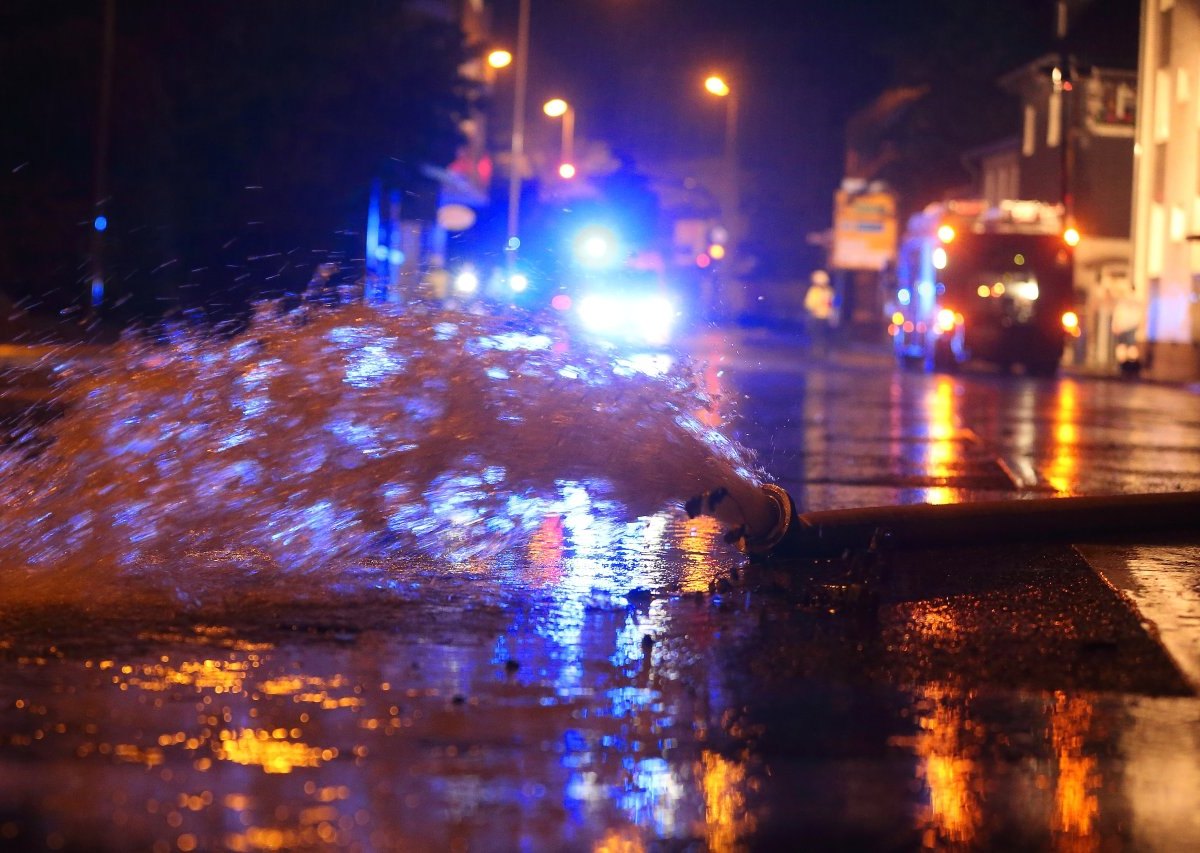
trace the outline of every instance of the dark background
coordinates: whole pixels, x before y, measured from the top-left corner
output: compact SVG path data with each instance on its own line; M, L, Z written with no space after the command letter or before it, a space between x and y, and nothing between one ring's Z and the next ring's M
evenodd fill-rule
M239 310L249 297L302 289L316 263L328 258L354 264L361 250L366 198L373 177L404 187L409 214L432 215L432 189L418 167L451 162L458 142L456 124L477 92L455 72L477 45L466 45L455 27L410 12L417 0L270 0L182 4L123 0L117 5L109 180L102 211L109 219L105 320L114 325L197 305L214 314ZM962 151L1017 132L1019 111L995 83L1000 74L1055 48L1053 0L958 0L729 3L725 0L533 0L529 88L531 144L558 131L536 112L545 97L567 96L578 108L578 136L607 141L634 174L671 161L719 156L724 138L724 109L700 87L709 70L728 72L741 94L740 148L752 238L775 273L795 278L823 261L804 235L830 227L832 194L843 174L846 120L890 86L919 85L926 93L881 130L893 155L877 176L894 184L908 210L969 182ZM0 12L0 101L5 105L5 133L0 138L0 287L9 300L48 317L79 315L89 279L104 0L10 0ZM1136 68L1137 0L1074 0L1071 47L1114 67ZM491 6L495 41L513 46L517 0L501 0ZM500 77L490 101L493 135L503 139L508 81Z

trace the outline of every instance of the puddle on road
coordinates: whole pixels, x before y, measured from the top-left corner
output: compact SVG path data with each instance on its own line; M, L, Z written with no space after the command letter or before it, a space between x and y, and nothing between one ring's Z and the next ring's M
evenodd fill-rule
M1063 675L1108 645L1050 661L1050 674L1014 682L955 663L954 652L979 640L966 617L984 610L999 619L1007 599L943 588L910 590L874 613L827 601L823 606L728 581L737 562L714 521L659 512L684 478L748 466L740 450L721 439L694 389L599 361L560 373L579 357L467 318L416 354L405 317L378 323L373 312L360 322L336 314L297 329L270 325L261 343L229 351L188 339L87 386L88 416L61 424L59 438L78 452L5 468L6 487L69 520L65 534L28 508L1 535L7 551L28 545L33 565L6 565L0 615L0 843L16 849L274 850L304 848L651 850L677 846L718 851L792 846L801 834L812 847L956 847L1102 849L1115 839L1145 848L1200 845L1194 773L1183 765L1200 751L1194 700L1131 695L1087 672ZM565 446L546 438L586 414L610 425L633 422L682 451L646 441L619 458L644 490L592 475L620 437L592 429ZM930 476L956 476L959 442L946 413L925 454ZM564 382L569 404L525 408L506 391L556 396ZM208 541L180 534L197 506L217 532ZM435 448L414 474L392 440ZM482 412L516 415L483 438ZM655 392L626 399L617 389L647 384ZM449 449L465 435L476 456ZM456 429L427 429L445 415ZM1157 774L1168 765L1183 788Z
M861 648L873 632L847 614L800 613L782 601L681 596L618 606L595 599L579 608L546 601L490 608L445 601L388 608L389 623L349 632L340 624L303 628L198 624L143 631L116 648L8 647L0 660L0 836L13 849L279 850L312 847L344 849L656 849L664 843L721 851L782 846L800 832L817 847L1100 849L1117 836L1155 850L1200 841L1194 799L1200 780L1186 758L1173 763L1169 780L1158 773L1165 755L1192 756L1200 746L1192 701L1089 691L1011 691L950 678L905 685L864 678ZM795 654L812 656L794 676Z

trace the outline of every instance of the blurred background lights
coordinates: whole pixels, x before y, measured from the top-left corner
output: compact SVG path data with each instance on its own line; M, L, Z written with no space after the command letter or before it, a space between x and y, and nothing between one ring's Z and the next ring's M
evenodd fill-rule
M601 225L592 225L579 230L574 243L574 252L577 259L583 265L592 267L607 266L615 263L618 255L618 243L616 234L608 227Z
M104 232L108 226L108 221L106 216L102 215L97 215L93 223L94 229L98 232Z
M513 62L513 56L510 51L503 49L494 49L487 56L487 62L490 67L497 69L508 67Z
M467 268L459 272L454 281L454 285L457 292L466 295L473 294L478 290L479 284L479 279L477 274L473 269Z

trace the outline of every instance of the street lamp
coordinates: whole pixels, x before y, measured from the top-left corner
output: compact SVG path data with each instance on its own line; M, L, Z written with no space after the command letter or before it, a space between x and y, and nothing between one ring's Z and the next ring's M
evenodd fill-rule
M730 88L724 79L718 75L710 75L705 81L705 86L706 90L715 95L721 97L729 95L731 91Z
M740 205L738 172L737 130L739 105L737 92L722 76L714 74L706 78L703 85L709 93L726 101L726 120L724 149L725 168L729 184L730 208L727 214L730 226L733 226L739 212Z
M490 68L499 70L508 67L513 62L513 56L511 52L501 48L497 48L488 53L486 61Z
M565 180L574 176L575 172L573 151L574 139L575 111L569 103L560 98L555 98L546 102L543 106L543 113L552 118L560 118L562 122L562 136L561 140L559 173Z
M726 191L723 206L725 213L724 218L730 237L726 260L726 269L731 268L733 250L741 233L740 220L740 192L738 154L738 116L739 106L737 89L733 86L722 75L712 74L705 79L704 88L708 93L725 101L726 115L724 150L724 170L726 174Z

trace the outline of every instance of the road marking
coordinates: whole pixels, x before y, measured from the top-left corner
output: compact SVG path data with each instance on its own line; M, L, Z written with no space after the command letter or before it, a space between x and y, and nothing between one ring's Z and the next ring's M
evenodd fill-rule
M1055 491L1050 487L1042 483L1033 465L1026 460L1015 458L1010 460L1003 457L996 457L995 462L1016 490L1024 490Z
M1143 619L1152 625L1160 640L1196 692L1200 693L1200 632L1196 624L1200 616L1200 545L1105 545L1085 544L1074 546L1094 570L1136 607Z

